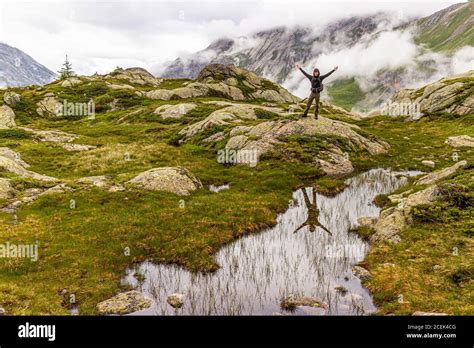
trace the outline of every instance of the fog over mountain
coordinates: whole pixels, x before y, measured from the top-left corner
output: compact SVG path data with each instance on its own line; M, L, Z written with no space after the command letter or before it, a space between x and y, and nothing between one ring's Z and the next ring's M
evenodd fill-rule
M473 3L455 4L424 18L405 21L391 13L380 12L369 16L354 16L334 21L321 28L301 27L280 27L235 38L223 38L215 41L205 49L190 55L185 55L170 63L160 74L169 77L180 77L195 78L204 65L214 62L240 65L283 85L297 95L305 98L308 88L301 73L293 68L296 62L302 63L308 71L318 66L323 72L328 71L335 65L340 65L340 70L328 81L328 85L339 79L338 86L350 86L366 95L351 106L360 111L368 111L379 104L400 87L413 87L428 83L447 75L461 73L473 68L474 54L474 35L472 30L474 26ZM454 29L447 28L446 23L461 18Z

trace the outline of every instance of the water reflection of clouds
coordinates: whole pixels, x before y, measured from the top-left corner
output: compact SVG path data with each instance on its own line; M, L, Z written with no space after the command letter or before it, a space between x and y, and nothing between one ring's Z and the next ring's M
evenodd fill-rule
M320 222L332 232L332 236L318 228L315 233L309 233L308 228L293 232L308 219L308 212L302 192L297 190L293 195L295 204L277 218L277 225L261 233L247 236L221 249L215 257L221 268L213 274L192 274L180 267L172 265L155 265L149 262L142 263L138 269L146 278L140 284L130 271L125 280L157 301L153 307L136 314L198 314L202 315L267 314L281 312L279 305L281 300L290 294L316 297L328 304L327 314L367 314L375 309L369 294L361 285L360 281L352 275L351 269L353 265L362 260L369 246L356 235L347 231L355 226L359 217L365 216L376 217L380 209L371 203L376 194L392 192L407 180L382 169L367 172L350 179L346 189L334 197L316 196ZM176 291L185 295L184 307L176 311L166 303L166 297ZM341 247L342 253L328 254L328 247ZM336 286L342 286L348 290L346 294L336 291ZM308 196L312 198L313 188L307 188ZM319 310L309 314L322 314Z

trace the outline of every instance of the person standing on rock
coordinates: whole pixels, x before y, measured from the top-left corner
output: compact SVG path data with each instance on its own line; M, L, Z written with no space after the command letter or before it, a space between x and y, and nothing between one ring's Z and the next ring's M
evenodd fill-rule
M318 117L320 94L323 89L323 85L322 81L333 73L339 68L336 65L333 70L326 74L320 75L319 69L315 68L313 71L313 75L309 74L303 70L300 64L296 64L296 67L310 80L311 84L311 92L309 96L307 101L307 105L302 117L306 117L309 111L312 104L313 100L315 101L315 119L319 118Z

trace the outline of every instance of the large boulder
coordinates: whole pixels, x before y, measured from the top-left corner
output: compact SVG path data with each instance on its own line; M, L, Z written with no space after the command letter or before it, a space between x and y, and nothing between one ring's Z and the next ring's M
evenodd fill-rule
M39 115L43 117L51 117L58 116L62 107L62 104L56 96L52 93L47 93L43 99L37 103L37 108L36 110Z
M204 68L201 72L196 81L187 84L177 88L169 90L163 89L157 89L145 92L139 92L139 94L151 99L167 100L174 99L187 99L201 97L221 97L238 101L260 99L272 102L291 103L296 103L301 100L282 87L272 83L271 81L259 77L254 73L231 65L211 64Z
M4 156L0 156L0 171L5 171L9 172L14 173L20 176L30 178L37 180L50 182L57 180L55 178L40 174L34 172L26 169L22 164L21 161L17 161Z
M458 162L452 166L428 174L422 177L415 182L416 185L430 185L436 182L441 179L442 179L451 175L455 172L461 167L465 166L468 162L464 160L459 162Z
M13 110L7 105L4 105L0 106L0 129L6 129L11 128L16 126L15 119L15 114Z
M352 271L355 276L361 280L364 281L372 278L372 274L366 269L358 265L354 266L353 265Z
M179 293L173 293L167 297L167 303L174 308L180 308L183 306L184 302L184 295Z
M10 159L17 162L18 163L25 168L29 168L29 164L22 160L20 154L14 151L7 147L0 147L0 156L2 156Z
M461 147L474 147L474 138L468 135L461 135L459 136L453 136L448 138L445 142L447 144L451 146L456 148Z
M213 89L223 93L231 99L237 100L252 99L261 99L274 102L281 102L294 103L299 102L299 98L293 95L285 89L265 79L258 76L253 72L241 68L234 65L211 64L202 69L197 78L198 82L203 83Z
M327 309L327 305L321 300L317 298L313 297L301 296L296 296L292 294L282 300L280 304L281 308L285 310L293 310L299 307L314 307L318 308Z
M159 106L153 113L157 114L161 116L161 118L165 119L169 118L178 119L185 115L190 111L194 109L197 105L193 103L182 103L180 104L176 104L172 105L168 104Z
M225 125L229 124L229 121L234 120L236 116L232 112L222 109L213 112L203 120L192 124L182 129L179 134L189 137L202 132L214 126L221 125Z
M409 116L408 120L415 120L425 115L440 112L450 113L456 115L466 115L474 113L474 70L470 70L468 73L447 77L418 89L403 89L399 91L390 99L393 106L397 106L410 105L418 108L419 114L410 113L408 107L401 107L397 109L402 115Z
M435 184L427 188L400 199L398 205L382 211L379 218L373 226L375 232L370 239L372 243L379 243L387 241L387 242L398 243L401 239L399 234L411 221L411 211L415 206L434 203L439 193L438 187Z
M0 199L6 199L11 198L14 194L14 192L10 179L0 178Z
M318 120L309 119L268 121L262 122L254 126L239 126L230 131L230 138L226 145L226 149L233 150L253 150L258 152L258 157L274 149L276 145L284 143L285 138L294 135L333 135L341 137L347 140L356 147L363 149L374 155L386 152L389 146L385 142L366 138L357 132L358 127L349 124L320 117ZM331 175L344 175L353 171L353 167L347 155L339 148L333 145L328 145L327 150L322 152L315 160L326 174Z
M67 88L75 86L81 84L82 81L79 78L75 77L70 77L61 82L61 87Z
M121 315L130 313L146 309L150 307L152 303L151 300L143 296L140 292L134 290L123 293L121 293L109 299L104 301L97 304L97 309L100 314L107 315Z
M391 207L381 212L380 216L372 227L375 231L371 238L371 242L376 243L387 241L396 243L400 241L400 232L412 221L411 212L413 208L420 205L431 204L438 198L439 190L436 182L452 174L458 169L466 165L467 161L461 161L452 166L428 174L417 180L414 185L431 185L420 191L413 193L411 189L405 193L390 196L389 199L393 202L399 203L396 207Z
M173 94L171 90L161 89L157 89L149 91L148 91L142 94L147 98L157 100L170 100Z
M158 86L162 80L155 77L149 72L145 69L137 67L132 67L134 68L129 68L125 69L119 68L115 69L114 71L104 77L111 78L119 80L125 80L133 84Z
M19 103L21 99L20 95L12 91L6 91L4 94L3 99L6 104L12 107L13 107Z
M202 187L202 183L192 174L187 169L180 167L163 167L159 168L154 168L146 171L138 175L126 183L132 186L142 189L154 191L162 191L171 192L180 195L188 195L193 191Z

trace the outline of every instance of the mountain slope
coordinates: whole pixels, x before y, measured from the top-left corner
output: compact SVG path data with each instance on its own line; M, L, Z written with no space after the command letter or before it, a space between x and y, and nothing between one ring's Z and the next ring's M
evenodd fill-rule
M203 50L186 57L179 57L166 68L162 75L166 77L196 78L199 72L204 66L214 63L228 64L233 63L258 74L269 78L278 83L284 82L294 67L295 62L305 62L323 53L343 47L350 47L365 35L377 32L378 28L389 24L390 20L386 14L379 13L373 16L353 17L335 21L320 30L315 31L311 28L298 27L294 28L279 27L258 32L248 37L241 37L233 39L225 38L217 40Z
M375 55L381 50L387 49L387 42L383 40L388 36L398 39L405 47L403 51L397 52L378 61L380 68L376 71L355 71L349 67L350 73L342 65L339 74L346 74L340 77L334 75L327 81L326 92L333 103L349 110L353 109L365 113L378 107L400 88L417 86L435 81L443 76L463 72L470 68L459 68L459 61L465 66L474 54L474 50L469 49L474 46L473 19L474 3L464 3L454 5L423 18L413 20L397 27L393 27L393 15L386 13L378 13L372 16L347 18L333 22L323 28L290 28L282 27L262 31L246 37L219 39L205 49L185 57L178 58L165 69L164 76L195 78L200 70L208 63L236 64L283 85L295 94L301 85L301 76L295 76L293 68L295 62L306 64L319 64L321 60L333 55L342 61L347 57L359 57L361 52L371 52ZM393 64L392 57L407 54L406 60L399 59L397 64ZM437 56L434 52L440 52L441 56Z
M5 87L9 86L13 87L18 86L25 86L31 84L35 84L40 85L48 83L54 80L56 74L51 71L20 50L3 43L0 43L0 87Z
M429 48L435 51L450 50L467 45L474 46L474 3L468 3L456 4L439 11L431 15L415 21L411 26L416 30L417 34L415 41L418 43L426 44Z

